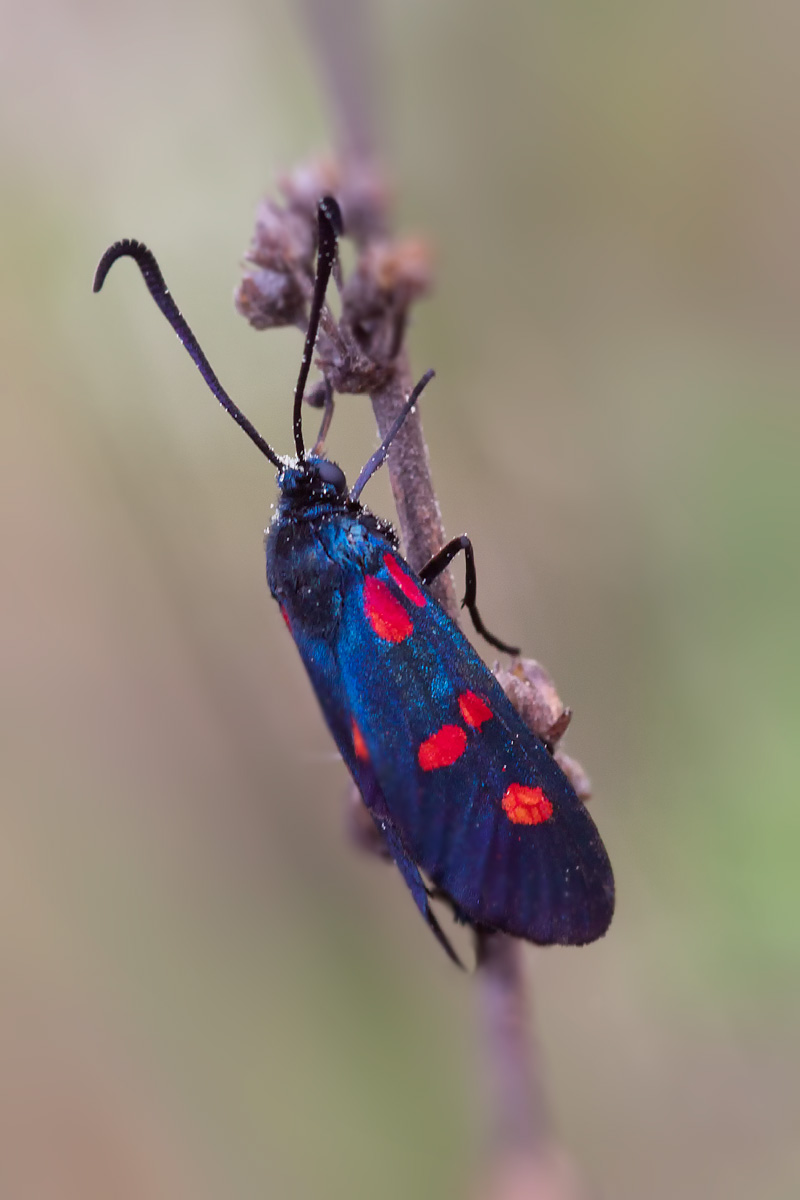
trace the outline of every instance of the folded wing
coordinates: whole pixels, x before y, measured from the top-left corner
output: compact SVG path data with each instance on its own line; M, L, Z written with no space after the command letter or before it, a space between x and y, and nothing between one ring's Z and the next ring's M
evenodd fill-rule
M388 552L376 575L349 574L344 590L343 620L333 652L351 726L334 733L369 806L370 796L358 774L373 776L386 813L382 814L406 857L426 874L434 887L450 899L458 914L476 926L501 930L538 943L582 944L603 936L615 907L613 877L608 857L592 820L545 746L528 729L474 649L406 565Z

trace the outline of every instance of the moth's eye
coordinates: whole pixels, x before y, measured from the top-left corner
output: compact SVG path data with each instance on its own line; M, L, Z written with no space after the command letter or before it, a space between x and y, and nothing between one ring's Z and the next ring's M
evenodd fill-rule
M333 486L337 492L344 492L346 488L346 479L344 474L337 464L323 459L318 465L318 472L320 480L324 483Z

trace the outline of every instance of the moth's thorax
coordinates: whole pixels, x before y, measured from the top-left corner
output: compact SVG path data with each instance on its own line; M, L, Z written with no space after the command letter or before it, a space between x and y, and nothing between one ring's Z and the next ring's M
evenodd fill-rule
M342 473L326 460L306 460L302 464L290 463L279 474L280 499L265 538L267 577L271 592L292 622L299 621L309 633L331 631L338 620L342 595L349 575L375 572L387 546L396 546L396 539L391 527L348 496Z

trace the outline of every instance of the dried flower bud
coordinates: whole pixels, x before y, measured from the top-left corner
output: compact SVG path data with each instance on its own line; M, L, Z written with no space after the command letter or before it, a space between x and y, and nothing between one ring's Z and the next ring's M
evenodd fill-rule
M392 364L378 363L362 351L351 337L342 336L337 340L325 337L321 333L317 343L317 364L337 394L370 394L387 386L392 376Z
M495 674L515 708L534 732L551 746L564 734L572 714L561 702L552 679L543 667L536 660L519 658L510 670L495 668Z
M253 327L260 330L287 325L301 324L305 321L306 309L305 296L294 276L261 267L246 271L234 295L234 301L237 311L246 318Z
M318 202L325 195L338 193L340 189L341 173L337 164L331 157L322 156L302 163L278 178L278 185L285 198L290 209L306 218L311 224L312 228L316 228L316 215Z
M404 308L430 290L432 273L430 249L421 238L410 238L400 241L384 241L370 245L360 256L356 268L344 289L343 306L353 322L374 319L388 312Z
M393 360L399 349L409 306L429 290L431 283L431 257L427 246L421 239L407 239L402 241L384 241L372 244L361 254L355 270L344 286L342 293L343 323L367 355L377 362L385 363Z
M281 273L292 273L299 270L313 276L313 263L316 244L316 219L311 220L304 214L284 208L269 198L264 198L258 207L253 237L246 255L247 260L259 266Z
M579 799L584 803L591 797L591 783L587 774L576 760L556 747L571 721L571 710L565 707L559 697L552 679L545 669L536 660L519 658L509 671L495 663L494 674L518 713L538 737L554 750L554 758L572 785Z
M302 326L306 320L307 296L311 286L316 242L316 222L299 212L284 208L269 199L264 199L257 210L255 229L247 252L244 275L235 295L236 308L257 330L295 324Z
M347 234L360 248L366 243L386 236L388 221L388 210L391 197L390 190L383 175L368 164L350 169L337 194L341 204Z

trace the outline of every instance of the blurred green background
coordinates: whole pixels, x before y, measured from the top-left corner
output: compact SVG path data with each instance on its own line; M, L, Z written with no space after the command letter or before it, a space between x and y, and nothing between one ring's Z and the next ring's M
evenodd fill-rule
M4 0L0 14L0 361L2 365L2 778L0 798L0 1194L4 1197L456 1197L469 1194L485 1115L472 983L452 969L422 925L398 875L354 852L342 834L344 774L264 579L262 535L274 497L272 473L208 395L130 266L117 267L100 298L89 290L98 255L120 235L147 240L225 385L279 450L289 448L289 402L301 347L296 330L256 336L230 302L257 201L279 170L329 145L328 108L299 16L286 4L165 0L134 6ZM654 4L382 3L372 5L380 103L401 231L423 231L437 249L439 286L410 331L414 370L438 369L423 415L448 533L470 530L478 555L482 609L490 626L548 664L575 716L567 745L594 777L593 809L618 873L618 913L608 939L582 951L527 951L554 1121L584 1174L609 1198L796 1197L800 1186L800 994L798 757L800 170L800 8L789 0ZM368 403L342 400L329 447L352 478L375 443ZM390 515L387 481L370 485L369 504Z

